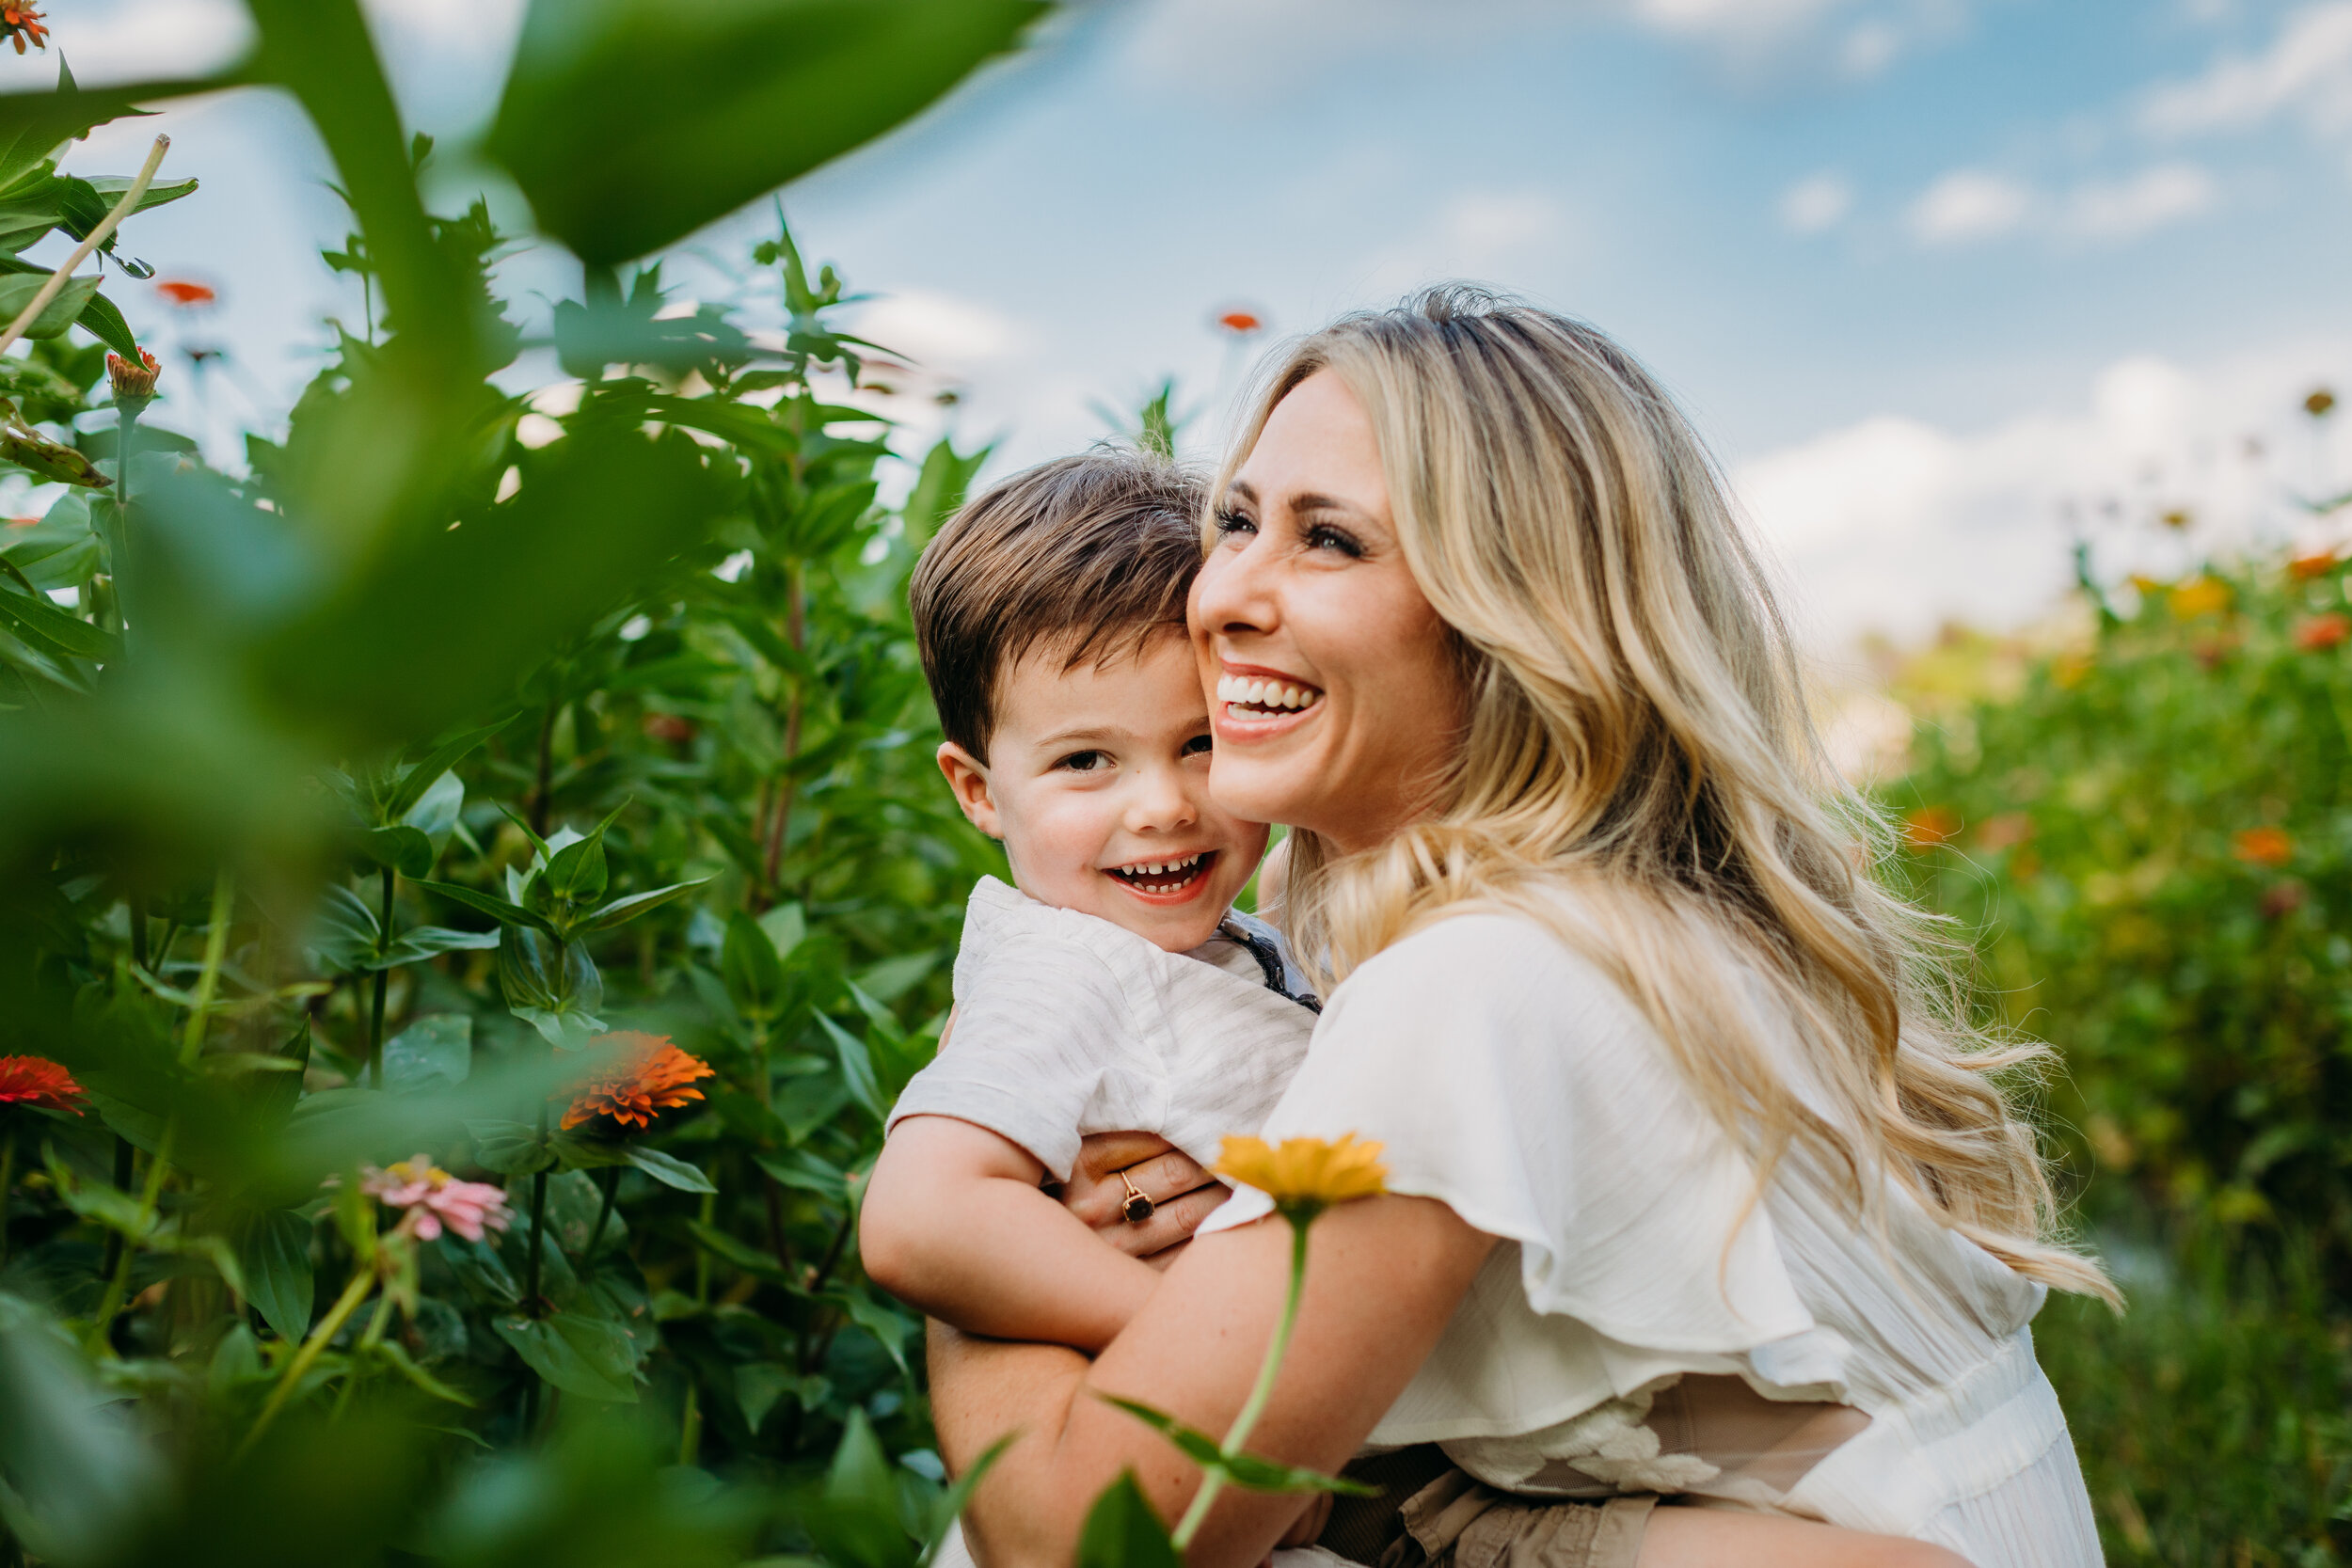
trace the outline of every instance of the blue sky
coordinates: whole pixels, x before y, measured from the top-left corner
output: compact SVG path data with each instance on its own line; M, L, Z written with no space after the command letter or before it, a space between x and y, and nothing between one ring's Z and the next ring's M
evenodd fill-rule
M1190 438L1212 451L1248 362L1273 340L1441 277L1474 277L1598 323L1649 361L1689 404L1782 562L1811 641L1832 649L1868 630L1915 639L1948 616L2011 625L2042 613L2066 579L2069 508L2117 572L2300 527L2283 496L2352 472L2319 449L2296 403L2352 369L2344 267L2352 184L2352 0L1100 0L919 123L785 193L803 242L879 294L866 326L924 361L912 395L952 383L963 439L1000 438L1004 467L1066 451L1102 433L1093 403L1127 403L1168 372L1200 410ZM232 425L278 420L335 314L358 304L310 256L342 229L307 130L284 103L241 94L103 132L70 162L90 172L131 167L151 126L175 134L171 168L206 181L197 198L142 220L131 247L173 273L219 284L224 305L202 319L125 300L160 340L230 345L235 377L167 377L183 420L224 447ZM487 180L453 151L489 107L520 0L389 0L370 8L410 117L452 144L440 188L452 206ZM86 81L183 67L234 51L243 23L229 0L55 0L55 33ZM705 298L740 288L708 259L739 257L766 219L751 214L690 243L671 275ZM561 256L532 252L508 264L513 288L553 294L577 277ZM1241 346L1208 325L1232 304L1262 313L1272 332ZM942 418L924 395L902 399L912 446ZM2149 519L2185 506L2200 519L2189 545ZM7 55L0 75L45 79L54 64Z

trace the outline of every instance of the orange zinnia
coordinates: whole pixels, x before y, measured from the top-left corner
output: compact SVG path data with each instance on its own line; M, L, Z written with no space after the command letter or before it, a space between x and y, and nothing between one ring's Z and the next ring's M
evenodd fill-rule
M216 291L210 286L191 280L165 279L154 283L154 289L175 306L189 308L215 303L217 297Z
M0 4L0 37L8 37L20 56L25 53L28 40L35 47L45 48L48 30L37 7L24 0L8 0L7 4Z
M599 1037L590 1045L617 1044L616 1057L588 1075L560 1122L568 1131L598 1116L608 1116L618 1125L646 1127L660 1111L704 1099L703 1092L690 1085L696 1080L716 1075L707 1064L675 1046L669 1038L628 1030Z
M1249 310L1237 309L1219 314L1216 325L1237 335L1248 335L1259 331L1263 325L1261 318Z
M2328 651L2344 642L2352 634L2352 619L2340 612L2329 612L2306 618L2294 630L2294 641L2299 650L2314 653Z
M1963 826L1958 815L1947 806L1931 805L1914 810L1903 818L1902 834L1907 845L1914 849L1924 849L1949 840L1958 834Z
M2288 562L2290 576L2297 580L2312 580L2325 575L2336 566L2337 561L2332 552L2322 551L2296 557Z
M43 1058L25 1055L0 1056L0 1107L14 1104L80 1113L85 1091L64 1066Z
M2274 826L2263 826L2238 832L2233 838L2233 853L2238 859L2247 863L2274 867L2283 866L2293 856L2293 840L2283 830Z

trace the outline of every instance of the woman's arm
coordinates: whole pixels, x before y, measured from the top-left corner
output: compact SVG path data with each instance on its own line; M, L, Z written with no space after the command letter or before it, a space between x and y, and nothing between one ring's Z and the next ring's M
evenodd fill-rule
M1004 1432L1022 1435L977 1489L965 1526L988 1568L1066 1568L1087 1511L1104 1488L1131 1468L1163 1518L1177 1518L1200 1483L1200 1470L1149 1429L1094 1396L1109 1392L1147 1402L1206 1432L1222 1435L1242 1406L1276 1325L1288 1277L1290 1238L1285 1224L1272 1219L1199 1240L1170 1270L1139 1313L1091 1366L1072 1351L934 1334L931 1370L935 1422L949 1465L961 1468ZM1436 1201L1386 1196L1327 1212L1313 1229L1301 1314L1291 1352L1248 1449L1281 1462L1334 1471L1347 1461L1425 1359L1494 1243ZM1195 1568L1246 1568L1262 1560L1300 1508L1300 1498L1228 1492L1214 1509L1189 1554Z

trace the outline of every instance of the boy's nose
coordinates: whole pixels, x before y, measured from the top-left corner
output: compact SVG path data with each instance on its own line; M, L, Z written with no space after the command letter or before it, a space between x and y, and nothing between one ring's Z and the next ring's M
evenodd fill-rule
M1160 768L1148 769L1137 778L1127 800L1124 824L1130 832L1166 832L1191 826L1200 816L1181 769Z

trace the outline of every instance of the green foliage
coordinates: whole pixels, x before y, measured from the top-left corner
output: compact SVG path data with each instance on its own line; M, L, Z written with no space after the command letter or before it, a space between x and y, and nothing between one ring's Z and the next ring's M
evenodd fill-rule
M2026 658L2010 681L1982 680L1988 646L1961 640L1915 663L1908 678L1931 717L1915 735L1915 767L1889 793L1905 829L1898 872L1978 941L1994 1023L2056 1045L2062 1068L2044 1087L2048 1126L2092 1238L2113 1259L2131 1308L2120 1321L2093 1303L2055 1299L2036 1327L2042 1358L2067 1408L2112 1561L2332 1563L2352 1558L2352 640L2342 562L2271 557L2214 569L2172 586L2141 580L2097 598L2095 631L2074 645Z
M2067 1071L2050 1091L2054 1121L2095 1217L2113 1197L2238 1227L2287 1219L2313 1232L2337 1301L2352 1300L2352 642L2343 639L2346 567L2268 560L2172 587L2146 584L2130 617L2106 616L2094 646L2038 660L2012 699L1979 703L1917 736L1918 765L1899 787L1913 845L1901 859L1931 902L1984 934L1985 968L2006 1022L2058 1044Z
M894 451L887 421L838 401L866 347L836 326L845 284L778 231L745 265L780 274L789 332L757 342L721 305L669 318L659 267L591 267L553 329L578 400L550 415L491 381L525 345L486 282L504 245L483 207L436 215L417 194L429 142L405 136L355 0L252 0L258 46L232 79L282 86L313 119L356 225L330 262L366 286L368 309L297 403L283 440L249 439L246 472L214 472L183 437L95 400L105 351L50 335L0 361L0 388L29 424L0 436L0 456L56 486L40 522L0 542L0 1052L63 1063L87 1090L88 1109L0 1107L0 1544L68 1565L224 1557L321 1563L723 1562L780 1551L914 1568L962 1498L943 1487L909 1351L918 1324L859 1272L852 1222L888 1101L936 1042L961 895L996 856L956 817L930 763L937 734L903 608L906 574L985 454ZM895 123L1012 38L1034 6L969 7L885 71L880 52L936 8L728 0L654 19L618 8L538 6L507 103L562 111L497 140L543 213L595 210L564 237L598 264L659 245ZM57 175L58 143L131 107L68 85L1 103L2 248L87 223L125 182ZM505 1188L507 1229L432 1234L363 1186L364 1171L420 1154L444 1175ZM688 1053L628 1121L611 1115L660 1040ZM905 512L878 503L885 466L918 467ZM116 341L81 284L75 330ZM890 1531L844 1523L888 1497ZM39 279L0 259L0 293Z

